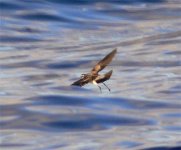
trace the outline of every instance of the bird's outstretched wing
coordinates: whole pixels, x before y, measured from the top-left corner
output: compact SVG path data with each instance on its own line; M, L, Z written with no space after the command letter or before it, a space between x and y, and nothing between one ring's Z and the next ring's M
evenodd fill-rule
M98 72L102 70L111 62L117 51L117 49L114 49L113 51L106 56L94 66L94 67L91 71L92 74L97 74Z
M89 83L90 79L86 77L82 78L78 80L73 83L72 84L72 85L77 86L83 86L88 83Z
M111 77L112 73L112 70L103 75L99 76L95 79L97 83L101 83L107 80Z

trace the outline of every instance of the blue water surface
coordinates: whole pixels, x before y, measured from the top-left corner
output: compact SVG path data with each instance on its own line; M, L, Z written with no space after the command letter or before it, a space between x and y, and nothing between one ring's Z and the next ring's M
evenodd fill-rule
M1 16L0 31L0 149L17 150L112 150L181 150L181 50L181 0L0 0L0 11ZM113 60L100 74L113 70L112 78L105 83L112 89L110 93L102 83L102 94L99 88L91 84L80 87L69 86L78 79L82 73L88 73L97 62L114 49L117 48L117 54Z

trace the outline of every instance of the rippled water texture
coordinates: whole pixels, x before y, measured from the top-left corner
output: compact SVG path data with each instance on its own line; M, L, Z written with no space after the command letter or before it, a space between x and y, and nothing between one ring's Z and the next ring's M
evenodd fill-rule
M0 0L1 21L0 59L0 150L19 150L122 150L126 149L135 150L177 150L181 149L181 6L181 0ZM114 71L110 80L106 82L111 89L111 93L102 85L102 94L97 87L90 83L82 88L69 86L79 78L81 74L89 72L94 65L114 48L119 49L111 64L105 68L102 72Z

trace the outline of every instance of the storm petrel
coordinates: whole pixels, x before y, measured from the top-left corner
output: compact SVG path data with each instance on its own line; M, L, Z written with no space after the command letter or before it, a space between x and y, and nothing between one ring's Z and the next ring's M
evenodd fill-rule
M73 83L72 85L77 86L81 86L81 87L85 85L85 84L92 83L97 86L98 86L101 92L102 92L101 87L97 84L99 83L103 83L106 88L110 91L110 89L104 82L109 79L110 79L110 78L112 74L112 70L102 75L98 74L101 70L102 70L111 62L117 51L117 49L115 49L107 55L100 61L94 66L90 73L84 74L82 74L81 78Z

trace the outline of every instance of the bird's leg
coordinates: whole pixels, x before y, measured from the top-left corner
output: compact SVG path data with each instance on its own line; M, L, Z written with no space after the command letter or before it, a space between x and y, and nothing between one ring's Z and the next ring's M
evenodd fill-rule
M101 94L102 92L102 90L100 86L99 86L95 80L93 80L92 83L97 86L99 87Z
M110 91L111 91L109 87L103 82L102 82L106 88Z
M100 86L98 85L97 86L99 87L101 94L102 92L102 90Z

